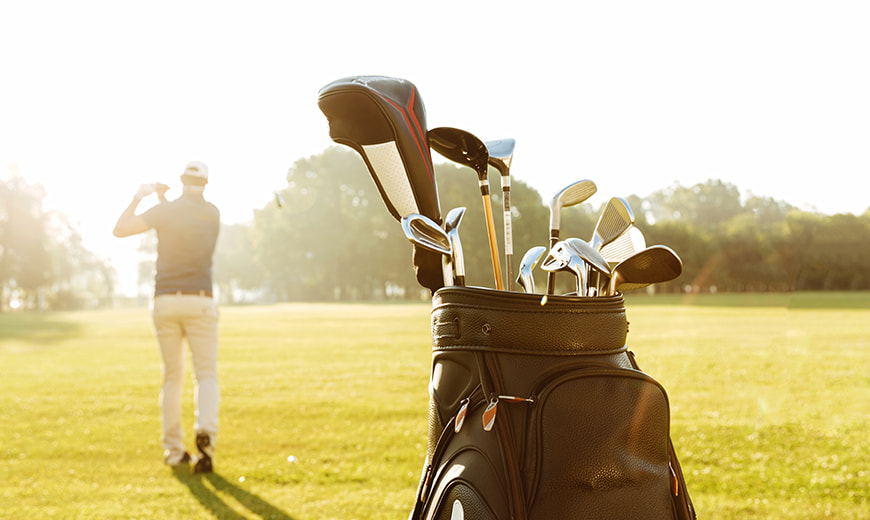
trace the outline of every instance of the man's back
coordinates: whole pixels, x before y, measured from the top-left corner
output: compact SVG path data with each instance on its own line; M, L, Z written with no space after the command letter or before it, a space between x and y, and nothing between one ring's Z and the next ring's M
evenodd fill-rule
M173 201L160 204L143 213L143 217L149 225L156 229L158 237L158 252L155 282L155 294L212 290L211 268L213 255L220 225L220 217L218 209L212 204L199 197L186 194Z

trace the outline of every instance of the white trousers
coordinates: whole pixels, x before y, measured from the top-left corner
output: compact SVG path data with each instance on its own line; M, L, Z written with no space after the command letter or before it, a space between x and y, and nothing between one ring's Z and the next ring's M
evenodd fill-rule
M210 435L213 447L217 432L219 399L217 369L218 333L218 312L216 302L210 297L191 295L171 295L158 295L154 298L152 314L155 332L160 347L164 367L160 403L163 430L162 441L166 458L177 457L185 452L182 416L183 379L185 370L185 354L182 340L187 339L193 364L195 417L194 430L196 434L205 433Z

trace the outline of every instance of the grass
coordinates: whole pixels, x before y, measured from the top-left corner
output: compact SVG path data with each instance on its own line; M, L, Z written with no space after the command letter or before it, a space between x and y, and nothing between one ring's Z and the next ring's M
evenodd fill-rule
M430 340L428 305L295 304L222 308L220 369L222 401L215 474L206 477L174 472L162 464L157 398L160 381L160 361L145 309L68 313L0 314L0 518L195 519L273 518L286 520L407 518L426 448ZM698 297L631 297L627 303L630 325L629 344L644 369L662 382L670 394L673 438L699 515L706 519L783 518L870 518L870 442L867 435L870 401L869 295L813 293L797 295L721 295ZM192 391L188 384L184 416L192 423Z

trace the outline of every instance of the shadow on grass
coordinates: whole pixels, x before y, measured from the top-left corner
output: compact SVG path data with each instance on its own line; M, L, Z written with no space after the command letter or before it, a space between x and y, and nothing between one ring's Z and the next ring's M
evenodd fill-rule
M45 345L57 343L81 334L82 330L81 324L65 320L53 313L37 312L1 312L0 317L0 340L13 339L40 345Z
M249 517L240 514L232 508L222 499L220 495L229 495L250 512L263 519L286 520L294 520L290 515L270 504L258 496L235 485L216 473L202 474L191 474L189 468L173 468L173 475L183 484L188 487L194 497L218 519L225 520L245 519Z

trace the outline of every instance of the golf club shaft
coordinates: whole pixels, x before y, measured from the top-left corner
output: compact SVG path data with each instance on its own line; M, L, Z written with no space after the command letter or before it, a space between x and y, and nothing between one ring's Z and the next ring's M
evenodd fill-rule
M494 276L497 290L504 290L502 279L498 250L496 240L494 221L491 207L490 194L484 193L482 197L484 208L488 236Z
M505 287L510 291L513 283L512 264L513 249L512 242L512 228L510 198L510 177L506 175L502 175L502 184L504 203L504 232L506 267L506 282Z
M547 272L547 289L546 294L553 294L555 290L555 272ZM551 229L551 235L549 245L549 249L551 249L555 246L558 241L558 231L557 229L554 236L553 231Z

